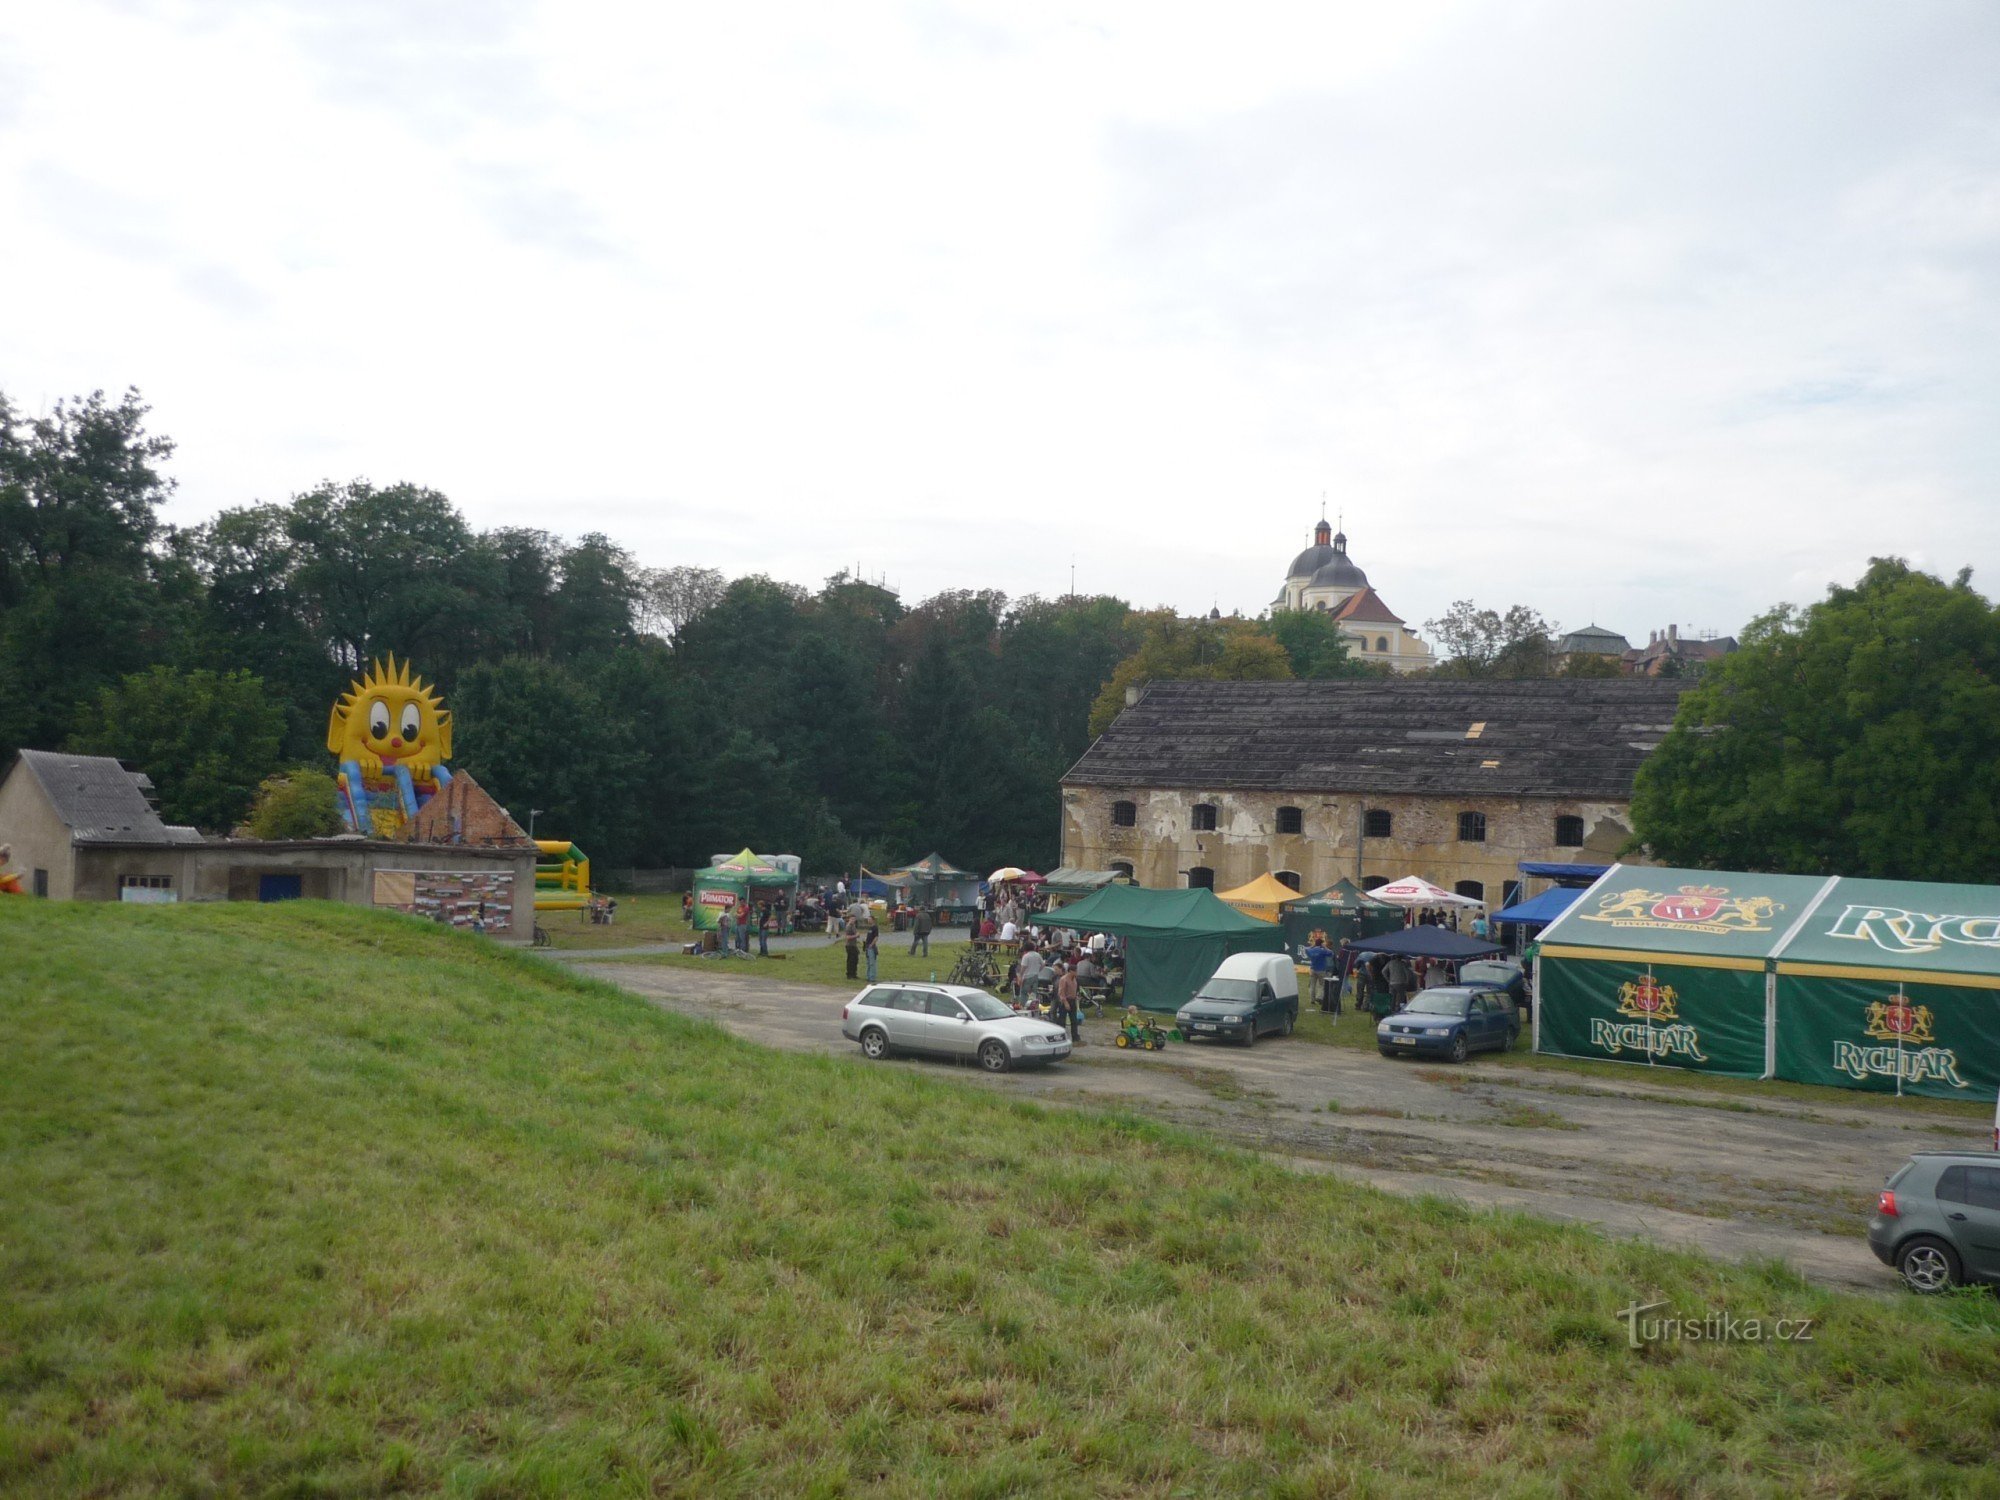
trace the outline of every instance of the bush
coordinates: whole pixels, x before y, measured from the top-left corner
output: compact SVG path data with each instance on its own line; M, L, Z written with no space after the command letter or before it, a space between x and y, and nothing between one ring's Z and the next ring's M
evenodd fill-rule
M260 784L248 822L249 833L260 839L300 839L325 837L341 832L344 826L337 808L335 778L323 772L301 768L267 778Z

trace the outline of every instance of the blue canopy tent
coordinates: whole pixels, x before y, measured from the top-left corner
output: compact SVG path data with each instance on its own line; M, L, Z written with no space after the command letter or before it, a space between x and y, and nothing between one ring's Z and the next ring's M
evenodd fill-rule
M1500 911L1492 918L1495 922L1542 926L1551 923L1564 913L1584 893L1584 889L1558 886L1551 888L1532 898Z
M1455 962L1491 956L1503 951L1497 944L1427 924L1412 927L1351 943L1350 951L1358 953L1385 953L1405 956L1443 959Z

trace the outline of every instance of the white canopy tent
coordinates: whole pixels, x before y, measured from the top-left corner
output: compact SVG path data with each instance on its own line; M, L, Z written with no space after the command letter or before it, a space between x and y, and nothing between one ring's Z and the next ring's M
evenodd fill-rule
M1484 901L1450 892L1418 876L1412 875L1369 890L1366 894L1374 900L1407 907L1426 907L1444 905L1467 907L1483 907Z

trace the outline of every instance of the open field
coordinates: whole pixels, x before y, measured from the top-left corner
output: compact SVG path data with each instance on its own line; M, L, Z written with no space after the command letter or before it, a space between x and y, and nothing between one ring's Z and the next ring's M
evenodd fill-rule
M21 904L0 928L10 978L0 1010L0 1488L24 1493L291 1492L884 1494L2000 1494L2000 1305L1983 1293L1938 1303L1829 1293L1773 1266L1734 1267L1527 1218L1401 1198L1282 1167L1126 1112L1059 1109L899 1068L761 1049L540 961L405 918L317 904L136 909ZM1626 1344L1617 1308L1658 1298L1680 1315L1816 1319L1811 1342Z

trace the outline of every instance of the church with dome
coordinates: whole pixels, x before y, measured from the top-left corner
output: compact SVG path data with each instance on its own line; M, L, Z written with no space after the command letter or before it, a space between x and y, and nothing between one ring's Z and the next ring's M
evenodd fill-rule
M1345 531L1335 534L1323 516L1313 532L1313 543L1293 559L1280 595L1273 601L1272 610L1314 610L1329 613L1338 623L1356 659L1386 664L1399 673L1431 667L1435 658L1430 646L1380 598L1363 570L1348 555Z

